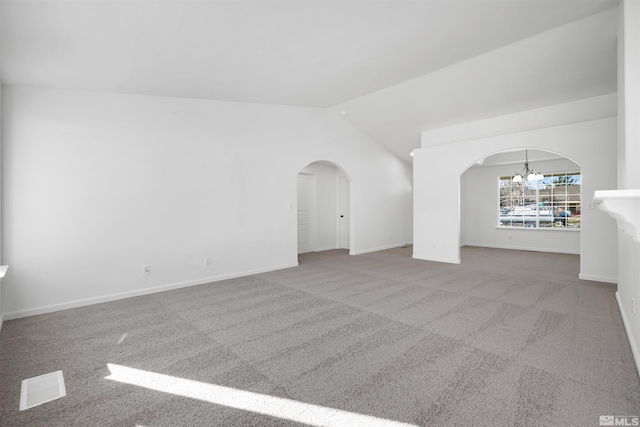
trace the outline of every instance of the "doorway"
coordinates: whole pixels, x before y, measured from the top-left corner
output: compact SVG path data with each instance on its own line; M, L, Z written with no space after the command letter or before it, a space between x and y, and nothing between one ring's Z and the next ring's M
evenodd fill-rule
M339 219L338 232L338 248L343 249L350 249L350 183L347 177L340 173L338 176L338 215Z
M351 249L351 214L350 209L351 187L351 181L340 169L330 162L314 162L300 171L297 177L297 219L298 253L316 252L334 249Z
M582 179L581 166L565 156L544 150L531 148L506 150L486 156L469 167L459 176L459 197L460 214L459 226L460 246L490 247L503 249L580 254L582 203L581 183Z

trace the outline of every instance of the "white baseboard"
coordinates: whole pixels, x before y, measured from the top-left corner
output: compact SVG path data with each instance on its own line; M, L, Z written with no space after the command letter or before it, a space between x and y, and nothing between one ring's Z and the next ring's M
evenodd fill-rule
M311 251L312 252L321 252L331 250L341 249L340 248L334 247L319 247L321 248L316 248Z
M617 284L617 279L608 277L584 274L580 273L578 277L582 280L601 282Z
M623 322L625 328L632 352L638 373L640 374L640 354L627 318L626 312L622 303L619 292L616 292L616 297Z
M449 258L445 258L433 257L429 255L425 255L414 253L412 257L412 258L417 259L430 261L454 264L461 264L461 259Z
M0 332L1 332L4 321L4 316L2 315L0 315Z
M579 255L580 251L565 250L561 250L554 248L544 248L530 247L514 246L494 244L472 243L465 243L460 246L469 246L491 248L496 249L519 250L525 251L544 252L554 253L571 254Z
M406 246L412 244L412 242L405 242L401 243L397 243L389 245L378 247L361 250L356 250L358 251L351 250L349 254L352 255L357 255L374 252L395 248Z
M86 306L139 296L151 294L181 288L206 284L223 280L242 277L299 266L297 261L294 263L277 266L240 272L188 281L148 288L141 289L79 300L22 310L6 313L3 316L5 320L9 320L32 316Z

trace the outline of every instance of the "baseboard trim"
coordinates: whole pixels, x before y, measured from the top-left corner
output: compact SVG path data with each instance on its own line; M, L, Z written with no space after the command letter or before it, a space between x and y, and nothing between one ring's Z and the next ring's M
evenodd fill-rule
M619 292L615 292L616 298L624 325L632 352L638 373L640 376L640 353L632 333L627 317L626 312L622 303Z
M416 259L429 261L446 263L455 264L461 264L461 259L457 259L453 258L451 259L447 258L443 258L433 257L428 255L424 255L413 253L412 258Z
M395 248L407 246L412 244L412 242L405 242L401 243L397 243L389 245L373 248L355 251L351 250L349 254L352 255L357 255L374 252Z
M0 332L1 332L4 321L4 316L2 315L0 315Z
M584 274L580 273L578 277L580 278L578 279L584 280L600 282L617 284L617 279L608 277L592 275Z
M581 251L561 250L549 248L540 248L528 247L514 246L491 244L465 243L460 246L469 246L489 248L495 249L518 250L527 251L542 252L555 253L570 254L579 255Z
M331 250L341 249L340 248L334 247L322 247L320 248L316 248L311 251L312 252L321 252Z
M152 294L186 287L202 285L223 280L242 277L299 266L298 262L286 264L277 266L245 271L200 279L141 289L107 295L99 297L90 298L28 309L10 312L3 315L4 320L10 320L54 312L91 305L114 301L128 298Z

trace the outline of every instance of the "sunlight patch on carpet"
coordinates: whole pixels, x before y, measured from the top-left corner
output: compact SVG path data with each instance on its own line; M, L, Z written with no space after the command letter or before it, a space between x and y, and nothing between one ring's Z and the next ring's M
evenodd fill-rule
M114 364L107 364L111 374L104 378L122 383L138 386L157 391L195 399L229 407L316 426L366 425L370 427L389 427L412 426L414 425L346 411L248 391L212 384L151 372Z

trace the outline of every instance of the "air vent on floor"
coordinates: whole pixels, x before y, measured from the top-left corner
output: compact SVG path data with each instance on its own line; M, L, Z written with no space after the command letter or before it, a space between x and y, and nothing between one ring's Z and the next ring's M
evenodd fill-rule
M22 381L20 405L20 410L22 411L59 398L66 396L66 392L63 375L63 371L59 370L54 372L31 378Z

